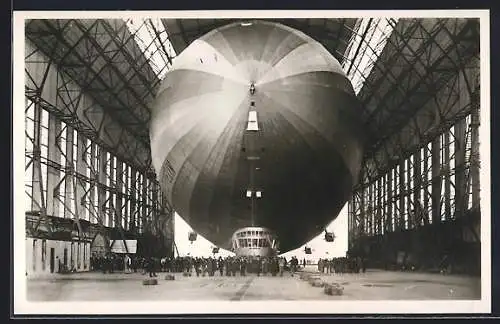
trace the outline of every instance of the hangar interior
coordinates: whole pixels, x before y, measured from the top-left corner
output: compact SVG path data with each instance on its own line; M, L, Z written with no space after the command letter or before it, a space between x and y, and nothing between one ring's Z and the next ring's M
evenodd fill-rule
M236 19L69 19L53 20L26 20L25 27L25 203L27 273L53 272L57 258L68 268L88 272L91 254L110 250L119 241L127 253L130 247L143 254L174 255L173 226L173 209L162 193L151 163L149 131L150 105L163 78L178 54L201 35ZM349 201L349 255L364 254L372 267L389 268L402 263L429 270L436 269L445 261L454 272L480 274L480 244L479 69L479 19L402 18L398 19L367 18L343 19L269 19L302 31L322 44L341 64L364 108L363 122L368 133L360 176ZM138 246L131 247L125 243L135 240Z

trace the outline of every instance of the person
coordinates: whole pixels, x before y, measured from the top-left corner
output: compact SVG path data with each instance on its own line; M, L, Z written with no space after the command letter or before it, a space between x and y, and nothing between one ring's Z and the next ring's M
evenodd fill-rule
M280 258L279 261L279 271L281 278L283 275L285 265L285 261L284 258Z
M212 263L211 272L211 276L214 276L217 269L217 262L215 258L211 258L211 265Z
M268 270L268 264L267 259L268 258L264 257L263 256L261 264L262 268L262 274L265 276L267 274Z
M109 272L112 273L114 272L115 264L114 266L115 261L114 254L110 254L109 259L109 263L108 261L109 267Z
M262 270L262 266L261 268L262 260L261 262L260 257L257 257L255 266L256 266L257 277L258 275L259 277Z
M293 256L290 262L291 266L291 273L292 277L293 277L296 270L296 267L298 263L298 259L294 256L294 258Z
M202 276L205 277L207 273L207 260L203 258L201 260L201 264L202 270L201 268L202 274Z
M154 258L152 257L150 257L149 260L146 261L146 266L147 270L149 273L149 277L155 277L157 276L155 270L155 265Z
M245 258L242 257L240 261L240 276L245 276L246 268L246 262Z
M125 273L131 273L131 260L129 256L127 255L125 255L124 262Z
M161 270L162 272L166 272L166 257L162 257L160 260Z
M210 258L204 262L206 262L206 267L208 274L209 277L213 276L213 266L212 259Z
M102 265L103 269L103 273L111 273L111 261L109 255L104 255L103 258Z
M58 256L56 256L56 261L58 266L58 270L57 271L59 274L62 270L62 264Z
M234 277L236 276L236 273L239 267L239 264L238 259L233 259L231 263L231 269L233 278Z
M278 261L276 257L273 257L271 261L271 270L272 276L276 276L279 271L279 268Z
M166 272L170 272L169 273L173 272L173 267L172 269L173 262L171 258L169 257L170 258L166 258Z
M222 275L223 277L224 263L224 262L222 258L220 257L219 256L218 265L218 269L221 277Z
M198 276L199 278L201 271L201 262L200 258L196 258L194 261L194 265L197 278Z
M230 257L226 258L226 259L224 264L226 272L226 276L231 276L231 268L230 270L231 264Z

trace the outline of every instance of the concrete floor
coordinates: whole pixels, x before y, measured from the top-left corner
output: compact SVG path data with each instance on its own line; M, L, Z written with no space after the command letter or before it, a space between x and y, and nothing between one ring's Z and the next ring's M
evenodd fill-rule
M246 301L259 300L431 300L435 299L450 300L465 300L480 299L480 279L472 277L448 275L369 270L364 274L317 274L326 282L336 282L344 286L344 294L340 296L326 296L321 288L312 287L307 281L300 280L298 274L293 277L286 273L284 277L261 276L231 277L184 277L180 274L176 274L176 281L164 281L165 273L158 273L158 286L143 286L141 281L147 277L138 273L127 274L121 273L108 274L96 273L79 273L64 275L52 275L48 277L28 278L27 283L27 299L31 301L124 301L147 300L202 300L221 301L242 300Z

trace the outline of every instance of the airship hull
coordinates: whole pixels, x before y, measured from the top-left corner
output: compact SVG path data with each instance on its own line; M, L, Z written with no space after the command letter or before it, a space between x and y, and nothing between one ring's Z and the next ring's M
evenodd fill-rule
M350 83L343 73L338 62L319 44L307 36L290 28L275 23L257 22L249 26L234 24L213 31L193 43L182 53L163 83L154 104L151 128L152 159L165 195L179 214L199 233L218 246L230 248L232 234L238 229L249 226L267 227L276 234L283 252L298 247L319 233L337 216L351 193L352 186L357 180L362 153L363 132L360 121L361 107L355 96ZM254 111L256 129L249 130L249 111ZM254 197L258 190L261 197Z

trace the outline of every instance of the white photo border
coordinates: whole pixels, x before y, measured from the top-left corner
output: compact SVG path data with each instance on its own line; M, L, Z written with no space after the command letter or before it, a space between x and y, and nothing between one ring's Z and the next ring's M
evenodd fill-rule
M490 137L490 10L304 10L300 11L274 10L269 11L255 10L242 11L226 10L201 11L116 11L13 11L13 163L13 218L14 294L13 298L15 315L35 314L40 315L103 315L107 314L122 315L211 314L306 314L456 314L491 313L491 206ZM469 301L432 300L418 301L362 301L358 300L310 301L241 301L237 302L195 301L80 302L31 302L26 299L25 255L25 224L24 189L23 185L24 173L24 107L25 103L24 90L25 86L24 57L24 24L26 19L59 19L106 18L110 19L135 18L255 18L358 18L363 16L376 17L410 18L417 17L452 18L459 17L480 19L480 55L481 119L480 134L481 178L481 299Z

